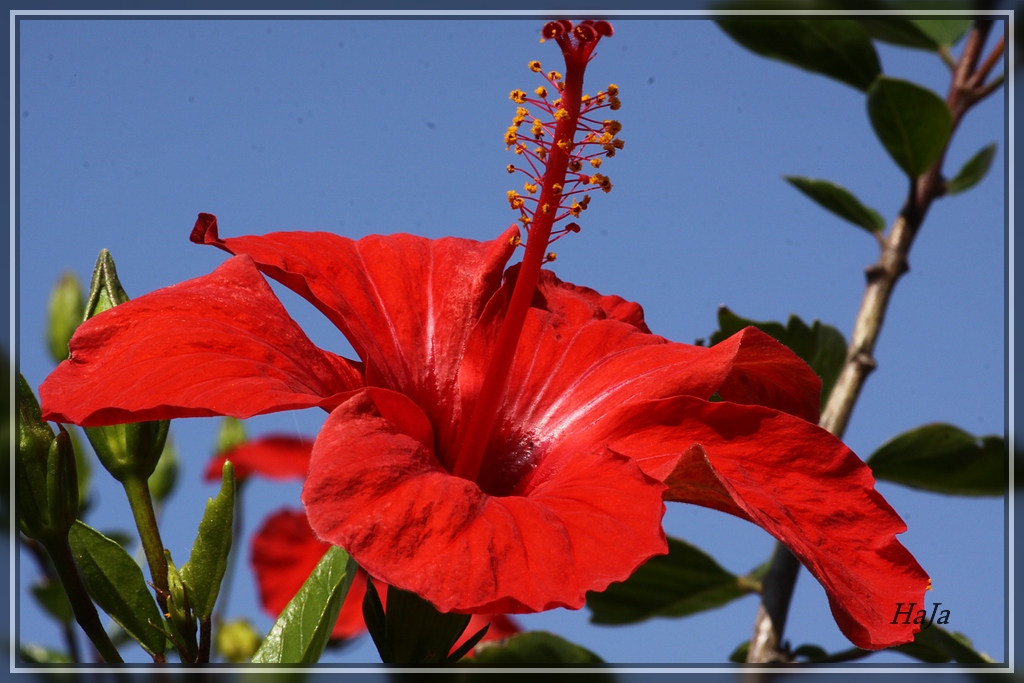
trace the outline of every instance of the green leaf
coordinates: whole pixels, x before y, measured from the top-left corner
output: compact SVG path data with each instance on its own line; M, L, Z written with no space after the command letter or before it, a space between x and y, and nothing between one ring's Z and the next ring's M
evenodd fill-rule
M165 636L155 627L163 623L159 610L147 587L141 569L127 552L113 541L78 520L70 530L69 539L72 550L90 596L120 626L151 654L163 654L166 646Z
M478 647L474 658L466 663L477 665L554 664L602 664L603 660L595 654L556 635L543 631L534 631L514 635L504 641L493 644L488 643Z
M948 47L956 43L971 25L971 20L953 19L912 19L893 17L874 17L858 19L871 37L877 40L906 47L936 52L941 47Z
M189 560L181 569L181 577L188 589L189 600L197 618L202 621L212 616L213 610L227 566L227 562L232 542L233 529L235 488L233 465L227 460L222 468L222 484L218 495L212 499L208 499L205 510Z
M918 177L936 161L949 140L952 128L952 115L946 103L934 92L908 81L880 76L868 90L867 109L872 126L877 136L894 161L912 178Z
M749 651L750 641L746 641L741 644L732 652L728 658L730 662L739 663L745 663Z
M968 190L982 180L989 170L996 153L996 143L992 143L979 151L966 162L954 178L947 183L947 194L952 195Z
M717 20L719 27L738 43L755 53L831 77L863 91L867 90L881 72L878 56L867 32L857 21L842 19L818 19L760 18L734 18Z
M46 612L65 625L69 624L75 619L73 610L64 588L60 582L43 579L31 587L31 592Z
M939 43L923 30L913 21L905 18L893 17L873 17L857 19L872 38L880 41L905 47L934 51L939 48Z
M601 624L621 624L634 623L654 617L679 617L717 608L756 590L756 583L734 575L723 568L712 558L694 546L670 537L668 554L651 558L623 582L611 584L604 592L587 594L587 606L592 611L591 622Z
M440 613L431 603L414 593L392 587L388 589L385 622L386 637L391 660L383 659L384 663L399 664L421 664L442 663L446 661L453 647L468 625L471 615L467 614Z
M19 652L20 657L24 662L39 664L73 664L71 657L66 654L52 650L42 646L30 643L26 643L21 645Z
M992 658L985 654L974 650L971 641L965 636L957 632L948 631L936 625L931 625L915 634L914 642L892 648L894 650L913 658L930 663L942 663L951 661L959 663L972 664L988 664L993 662Z
M909 21L941 47L949 47L957 43L971 26L972 21L968 19L950 19L913 19Z
M947 494L981 496L1002 496L1006 487L1007 459L1004 438L997 436L976 437L950 424L937 423L923 426L899 435L882 445L867 461L876 478L902 484L914 488Z
M768 334L789 348L810 366L822 381L821 406L825 405L845 362L847 343L841 332L832 326L825 325L815 320L809 328L798 316L790 315L785 328L781 323L768 321L763 322L750 320L738 316L725 306L720 306L718 313L719 330L711 335L710 343L714 345L748 326L753 326Z
M841 186L830 181L796 176L784 176L785 180L821 206L847 221L872 233L881 233L885 227L885 222L882 216L875 210L865 206L850 192Z
M343 549L334 545L323 557L299 591L282 612L261 646L252 659L252 663L272 663L307 664L317 662L325 647L357 568L354 562Z

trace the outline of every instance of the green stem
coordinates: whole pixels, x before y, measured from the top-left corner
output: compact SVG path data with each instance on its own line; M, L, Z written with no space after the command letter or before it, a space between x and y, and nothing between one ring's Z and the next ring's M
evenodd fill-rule
M122 481L139 532L140 538L147 560L158 603L162 612L167 612L168 578L168 568L147 479L129 475Z
M123 663L123 660L102 625L95 607L90 598L74 561L73 554L66 536L48 543L44 546L50 557L71 604L76 620L95 646L98 652L106 663Z

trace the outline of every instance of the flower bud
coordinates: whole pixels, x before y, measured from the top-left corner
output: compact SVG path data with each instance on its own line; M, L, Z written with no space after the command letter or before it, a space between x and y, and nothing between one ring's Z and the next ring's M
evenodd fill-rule
M55 441L52 429L42 421L38 401L24 377L19 374L18 397L18 432L19 440L16 458L16 502L19 525L24 535L39 540L47 535L49 526L47 498L47 467L50 445Z
M233 417L225 417L218 432L216 442L216 453L219 455L227 452L239 446L247 440L246 430L243 422Z
M179 470L177 454L169 436L165 442L164 448L153 473L149 479L150 492L155 504L161 504L173 490L176 484Z
M85 432L103 466L120 482L132 474L146 480L152 475L163 451L170 421L147 422L87 428ZM109 252L105 249L100 252L92 278L89 297L85 307L85 319L91 318L129 300L118 279L114 262Z
M76 458L71 438L62 425L58 425L58 432L49 449L47 465L47 492L50 520L55 532L65 536L77 518L79 509L79 487Z
M84 319L84 301L82 289L78 279L73 272L67 272L60 278L51 291L48 307L47 345L52 358L58 363L69 358L68 342L76 329Z
M215 638L215 646L218 653L228 662L237 663L248 662L261 645L261 640L254 628L246 620L239 620L224 623L217 631Z
M89 297L85 307L84 319L88 319L117 305L127 302L129 298L122 287L117 276L115 264L108 250L104 249L99 254L92 277Z
M183 638L189 657L193 658L196 654L191 650L196 649L195 643L196 641L197 623L190 604L187 588L172 560L170 551L164 550L168 568L168 591L167 606L168 612L166 616L177 631Z
M159 421L85 428L85 432L101 463L116 480L123 482L128 476L135 475L147 481L155 470L164 447L169 427L169 421Z
M51 428L42 421L38 401L23 376L19 376L19 443L16 463L17 503L19 526L26 536L43 542L66 535L77 517L79 505L78 477L74 449L69 435L61 426L55 438Z

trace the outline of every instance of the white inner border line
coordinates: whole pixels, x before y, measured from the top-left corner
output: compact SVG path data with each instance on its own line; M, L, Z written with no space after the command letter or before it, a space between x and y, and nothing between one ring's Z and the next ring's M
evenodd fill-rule
M10 10L10 192L10 387L11 424L10 459L10 672L72 673L83 672L118 672L149 673L164 669L160 666L100 668L66 668L16 667L15 637L16 591L15 560L16 547L14 497L16 382L14 375L17 341L15 337L16 285L15 227L16 211L16 62L15 41L17 18L22 17L66 16L70 17L103 16L177 17L358 16L392 17L463 16L495 17L598 16L614 17L743 16L986 16L1006 18L1008 38L1006 96L1009 102L1006 150L1009 169L1005 188L1008 193L1009 264L1008 283L1008 367L1009 485L1008 602L1009 606L1007 668L935 668L931 666L827 668L811 666L770 668L773 673L1014 673L1014 566L1014 454L1015 438L1014 403L1014 185L1014 85L1015 77L1014 10L773 10L548 10L504 10ZM584 672L633 673L760 673L764 668L723 665L719 667L619 667L555 669L533 668L514 669L523 673L577 673ZM380 673L384 672L417 673L423 669L339 667L311 668L165 668L169 671L233 673L265 672ZM504 673L509 669L493 668L472 668L475 673ZM441 674L467 672L466 668L430 669Z

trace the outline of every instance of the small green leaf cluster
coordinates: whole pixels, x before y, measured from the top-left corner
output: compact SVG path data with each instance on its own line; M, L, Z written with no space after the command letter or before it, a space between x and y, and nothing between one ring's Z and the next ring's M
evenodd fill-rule
M718 25L736 42L755 53L840 81L865 93L867 114L877 138L892 159L914 182L942 160L954 127L954 117L946 101L936 93L918 84L884 75L873 40L934 52L950 61L948 48L957 42L970 27L971 21L958 19L910 19L894 17L861 17L854 19L784 18L737 18L717 19ZM840 218L875 235L882 235L886 221L879 212L863 204L852 192L832 181L789 175L784 178L811 199ZM980 182L990 168L996 149L993 143L976 153L944 187L946 194L959 194Z

